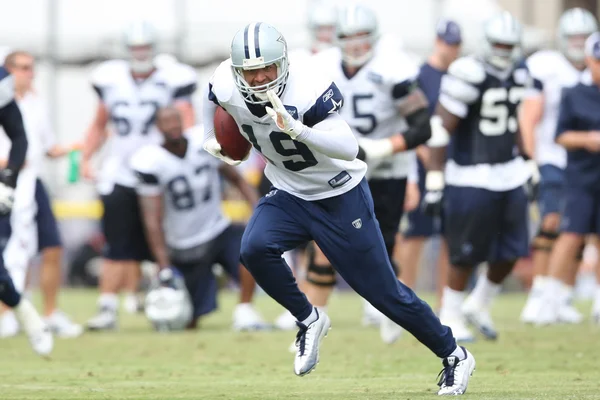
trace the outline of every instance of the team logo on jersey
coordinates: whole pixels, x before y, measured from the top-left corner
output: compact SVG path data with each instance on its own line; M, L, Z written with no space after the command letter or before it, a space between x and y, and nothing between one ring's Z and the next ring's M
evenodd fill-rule
M357 229L360 229L362 226L362 220L359 218L352 222L353 227Z
M338 111L342 106L343 102L343 99L340 99L337 103L333 98L331 99L332 107L328 112L328 114L331 114Z
M323 95L322 100L323 98L323 102L327 102L329 100L333 97L334 93L333 89L330 89Z
M265 195L266 199L267 198L274 196L277 192L278 190L276 189L274 189L272 190Z
M288 112L294 119L298 119L299 118L297 108L293 106L284 105L284 107Z
M369 80L376 84L380 84L383 83L383 78L381 75L371 71L369 71L367 77Z

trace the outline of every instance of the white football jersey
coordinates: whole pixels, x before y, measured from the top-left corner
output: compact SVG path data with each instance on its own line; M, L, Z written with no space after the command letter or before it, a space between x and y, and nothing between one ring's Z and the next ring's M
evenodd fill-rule
M166 243L171 249L189 249L214 239L230 225L230 220L223 215L221 208L222 195L219 171L220 161L206 152L202 147L203 133L195 128L185 133L188 140L188 147L185 156L181 158L171 153L159 144L149 144L137 151L131 158L131 166L138 178L136 189L140 195L153 196L162 195L164 208L163 225Z
M567 160L566 150L555 142L555 137L562 89L576 85L580 80L583 72L576 69L561 52L552 50L543 50L535 53L527 59L527 64L532 76L540 81L543 85L544 109L542 119L536 129L536 160L540 165L549 164L565 169Z
M146 144L161 143L162 138L154 123L156 112L159 108L172 104L176 99L189 101L196 88L197 75L194 69L186 65L178 63L167 64L160 67L147 79L137 82L133 79L128 62L124 60L113 60L102 63L92 74L92 84L108 111L113 128L109 151L101 172L99 189L101 193L110 192L114 183L129 187L134 187L136 180L129 166L129 159L135 151Z
M367 167L365 163L357 159L350 161L335 159L313 150L306 144L293 140L278 128L275 123L261 105L251 106L259 116L252 113L235 85L232 74L230 60L225 60L216 70L210 81L211 85L211 96L235 119L242 133L264 157L268 161L264 173L274 186L302 199L310 201L331 197L345 193L359 184L366 172ZM311 127L322 121L342 107L343 99L335 84L322 73L313 70L309 65L296 62L290 69L285 91L281 97L284 106L291 115Z
M342 56L340 48L332 48L315 55L313 60L318 67L326 72L336 84L344 97L346 104L340 111L340 115L348 122L356 136L372 139L380 139L387 138L407 130L408 125L404 117L399 114L397 104L406 95L416 80L420 67L406 55L398 51L375 51L374 57L366 64L351 78L347 77L342 67ZM406 178L415 160L415 152L411 150L394 154L376 163L368 163L369 169L368 178Z

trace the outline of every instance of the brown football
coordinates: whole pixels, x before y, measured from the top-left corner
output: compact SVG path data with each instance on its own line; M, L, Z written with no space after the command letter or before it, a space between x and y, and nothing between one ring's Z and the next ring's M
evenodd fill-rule
M222 148L221 152L234 160L243 160L251 149L251 144L240 132L237 124L231 115L221 107L217 107L214 118L215 138Z

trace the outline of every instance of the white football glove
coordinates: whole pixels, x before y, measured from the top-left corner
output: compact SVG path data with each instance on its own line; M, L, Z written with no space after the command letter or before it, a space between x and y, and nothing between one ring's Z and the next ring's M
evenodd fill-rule
M0 183L0 216L9 214L13 206L14 200L14 189L11 187L1 182Z
M274 120L278 128L288 135L293 139L296 139L301 133L305 126L302 122L293 118L285 108L283 104L277 95L272 89L267 92L268 101L273 105L273 108L266 106L265 108L270 117Z
M235 160L221 153L221 146L215 138L211 138L204 143L203 148L209 153L215 157L220 159L226 163L230 165L235 166L248 159L250 152L250 150L243 160Z
M358 138L358 143L360 147L364 150L367 162L376 161L389 156L393 154L393 146L392 142L389 138L379 139Z

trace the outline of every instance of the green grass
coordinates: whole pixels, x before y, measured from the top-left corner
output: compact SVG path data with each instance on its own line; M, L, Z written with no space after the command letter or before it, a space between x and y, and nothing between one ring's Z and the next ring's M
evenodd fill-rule
M192 333L160 334L152 332L143 316L122 315L120 332L88 334L73 340L58 340L51 361L38 358L30 351L24 337L0 340L0 399L7 399L245 399L344 399L417 399L434 398L436 389L436 375L442 367L438 359L408 334L391 347L381 343L377 329L360 327L361 303L356 295L335 295L331 303L330 312L333 328L323 343L320 366L307 377L299 378L293 374L293 355L286 350L295 337L295 332L233 333L230 329L231 312L235 299L230 293L222 296L221 310L204 321L200 330ZM521 325L517 320L524 298L520 296L503 296L494 309L501 336L497 343L481 342L468 346L477 359L477 369L466 396L475 399L599 399L600 332L589 324L538 329ZM67 291L61 299L64 309L83 322L94 310L95 292ZM282 309L265 296L259 296L258 308L272 320Z

